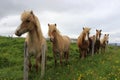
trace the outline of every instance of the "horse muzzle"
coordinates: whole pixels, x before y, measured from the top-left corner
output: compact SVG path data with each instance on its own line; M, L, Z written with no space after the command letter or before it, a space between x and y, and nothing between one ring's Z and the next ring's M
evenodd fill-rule
M17 36L21 36L20 32L18 31L16 31L15 34Z

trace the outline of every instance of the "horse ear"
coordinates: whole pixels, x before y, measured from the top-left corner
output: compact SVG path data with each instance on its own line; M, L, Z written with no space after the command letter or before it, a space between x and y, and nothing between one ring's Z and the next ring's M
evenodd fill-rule
M83 26L83 31L85 29Z
M33 15L33 12L32 9L30 13Z
M50 26L49 22L48 25L49 26Z
M56 26L57 26L56 22L55 25Z
M97 28L96 31L98 32Z
M100 32L102 31L101 29Z

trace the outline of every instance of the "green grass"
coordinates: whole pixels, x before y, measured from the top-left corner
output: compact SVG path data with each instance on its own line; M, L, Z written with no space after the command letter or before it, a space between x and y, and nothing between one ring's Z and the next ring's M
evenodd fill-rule
M69 60L68 65L65 64L61 67L58 60L57 66L55 68L54 64L54 60L51 47L51 44L48 40L48 44L47 61L47 66L45 74L45 78L44 76L43 80L120 80L120 47L110 46L109 47L107 52L105 53L99 54L95 54L93 57L91 56L86 57L84 60L79 59L79 56L78 49L75 43L73 43L71 44ZM24 38L14 38L0 37L0 80L23 80L23 50ZM37 74L33 65L31 73L30 71L29 74L29 80L40 80L40 70ZM35 65L35 61L33 56L32 58L32 62L34 66Z

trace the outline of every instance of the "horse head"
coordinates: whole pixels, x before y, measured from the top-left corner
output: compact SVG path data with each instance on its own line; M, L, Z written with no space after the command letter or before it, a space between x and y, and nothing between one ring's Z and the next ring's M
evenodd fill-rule
M109 34L105 34L104 37L105 44L108 44Z
M33 13L33 11L24 11L21 16L21 20L22 22L18 28L17 29L15 33L17 36L21 36L23 34L32 30L36 24L35 21L35 17Z
M97 30L96 28L96 40L100 40L101 35L101 31L103 30Z
M89 38L89 36L91 28L85 27L83 27L83 38L86 40L90 39Z
M48 24L49 29L48 34L50 38L50 41L53 42L55 37L56 27L58 25L54 24Z

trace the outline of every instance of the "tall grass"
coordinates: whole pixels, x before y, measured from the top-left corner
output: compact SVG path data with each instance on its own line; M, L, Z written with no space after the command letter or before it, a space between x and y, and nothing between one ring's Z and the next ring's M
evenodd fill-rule
M47 61L47 65L45 75L46 76L42 79L45 80L119 80L120 78L120 48L118 47L113 46L109 46L107 51L106 53L96 54L92 57L93 56L88 56L83 60L80 59L78 49L76 44L74 43L71 44L70 51L69 61L67 65L66 66L65 61L63 62L64 64L63 66L60 66L59 61L59 56L58 59L57 65L55 68L54 64L54 60L52 52L51 44L48 40L48 44ZM23 50L24 38L14 38L0 37L0 80L23 80ZM40 72L38 73L36 73L35 66L34 68L35 62L34 57L32 57L32 64L33 62L32 70L33 71L29 72L29 80L40 80Z

